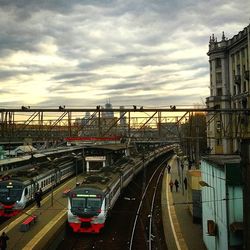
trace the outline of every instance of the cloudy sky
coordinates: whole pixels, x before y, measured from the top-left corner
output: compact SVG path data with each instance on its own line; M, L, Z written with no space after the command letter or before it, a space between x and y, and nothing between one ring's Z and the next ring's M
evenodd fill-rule
M59 105L65 105L69 107L92 107L96 105L103 105L109 98L114 107L122 105L127 107L134 104L149 107L164 107L172 104L183 105L203 104L209 93L209 72L207 56L209 37L213 32L220 41L222 30L229 39L249 24L250 12L250 5L249 0L230 1L226 0L117 0L0 0L0 107L18 107L22 105L29 105L33 107L55 107Z

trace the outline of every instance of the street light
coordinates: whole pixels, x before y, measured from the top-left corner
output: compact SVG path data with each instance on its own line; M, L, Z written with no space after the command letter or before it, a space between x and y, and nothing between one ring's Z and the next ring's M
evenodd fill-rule
M214 206L214 216L215 230L215 235L214 233L215 240L214 238L215 242L215 250L217 250L217 240L216 233L217 229L216 214L216 205L215 192L215 188L207 183L208 182L203 181L199 181L200 186L204 187L208 187L213 189Z
M78 171L77 164L77 160L80 155L82 155L82 153L79 153L77 154L73 152L72 155L74 156L75 160L75 167L76 177L75 175L76 184L77 186L77 179Z
M53 206L53 194L54 184L56 184L56 168L54 168L54 182L53 184L51 180L51 184L52 186L51 191L51 206ZM54 158L53 160L49 157L46 158L51 162L51 163L53 167L55 167L55 163L58 159L59 158Z
M182 174L181 178L182 186L182 195L184 195L184 180L183 176L184 166L183 161L181 161L181 167L182 173L180 174Z

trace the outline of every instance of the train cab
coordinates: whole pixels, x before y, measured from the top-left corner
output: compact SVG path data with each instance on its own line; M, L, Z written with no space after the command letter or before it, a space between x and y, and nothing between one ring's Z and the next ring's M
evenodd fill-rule
M71 191L69 195L68 208L68 221L70 226L73 230L75 232L98 233L104 227L105 217L105 202L104 193L101 191L96 189L79 187Z
M9 217L14 216L20 212L22 210L25 205L22 200L24 187L22 183L18 181L8 180L8 179L0 182L0 216Z

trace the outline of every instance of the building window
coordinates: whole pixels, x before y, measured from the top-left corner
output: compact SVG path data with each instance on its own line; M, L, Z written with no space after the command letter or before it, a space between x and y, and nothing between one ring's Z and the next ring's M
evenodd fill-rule
M236 95L236 86L234 84L233 89L233 95Z
M248 82L244 81L243 88L243 92L246 92L247 90L247 83Z
M221 131L221 123L222 122L218 121L216 123L216 128L218 132Z
M216 83L218 84L222 83L222 73L221 72L217 72L216 75Z
M216 142L217 142L217 146L219 146L223 143L221 143L221 139L217 139Z
M236 55L237 61L238 63L240 58L240 53L238 51Z
M221 68L221 59L220 58L216 58L215 64L216 66L216 68Z
M217 96L222 96L222 88L217 88Z
M242 60L246 59L245 58L245 50L243 48L242 53Z
M240 75L240 64L238 64L237 67L237 75Z

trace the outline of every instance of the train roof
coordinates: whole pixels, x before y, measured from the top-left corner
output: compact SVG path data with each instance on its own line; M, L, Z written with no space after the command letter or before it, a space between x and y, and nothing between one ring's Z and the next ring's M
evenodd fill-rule
M31 158L32 157L37 158L46 157L50 155L62 153L66 152L70 152L79 149L79 150L84 148L82 147L76 146L73 146L69 147L59 147L51 149L46 149L38 151L33 152L35 153L19 156L12 158L8 158L0 160L0 166L3 165L5 165L19 163L30 160Z
M33 164L28 164L24 166L18 168L5 171L1 173L1 181L10 179L13 180L18 180L24 182L31 180L31 179L40 175L47 174L48 172L58 168L61 165L67 162L65 161L61 162L58 162L58 164L56 166L48 162Z
M125 171L130 168L133 163L134 165L134 159L130 158L122 158L118 164L120 165L112 166L107 166L103 168L102 168L100 172L93 172L87 173L82 175L82 183L74 189L78 190L82 188L92 188L102 190L104 193L109 188L118 180L121 173Z
M91 148L103 149L106 150L115 151L127 149L129 147L125 144L117 143L113 144L99 144L86 146L86 147Z
M24 161L30 159L30 155L23 155L25 156L14 157L16 158L11 158L1 159L0 162L0 167L1 165L12 164Z

